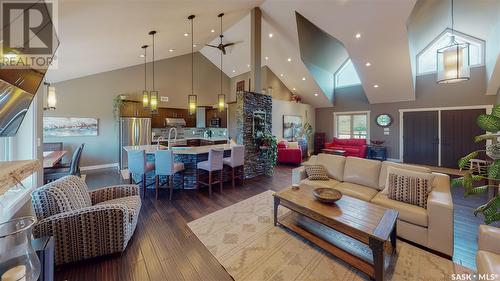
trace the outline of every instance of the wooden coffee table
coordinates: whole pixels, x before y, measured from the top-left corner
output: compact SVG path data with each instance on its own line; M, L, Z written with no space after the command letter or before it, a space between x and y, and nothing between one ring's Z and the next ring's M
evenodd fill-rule
M385 208L377 205L344 195L341 199L334 204L325 204L315 200L312 193L313 187L304 185L296 190L290 188L274 194L274 224L282 226L296 233L368 275L378 281L384 280L384 274L391 261L394 252L396 248L396 222L398 215L397 211ZM278 218L277 213L279 204L293 211Z
M326 148L321 150L323 152L321 153L332 154L337 155L344 156L346 151L342 150L334 149L330 149Z

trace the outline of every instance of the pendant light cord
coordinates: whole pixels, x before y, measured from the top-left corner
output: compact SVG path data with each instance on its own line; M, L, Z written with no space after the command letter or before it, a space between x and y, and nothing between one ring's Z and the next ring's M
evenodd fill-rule
M451 0L451 15L452 31L452 36L454 36L454 0Z
M192 38L191 45L192 49L191 56L191 62L192 66L191 70L192 74L192 82L191 80L192 88L192 95L194 95L194 27L193 20L194 22L194 17L192 17L191 20L191 32Z
M220 94L224 94L222 92L223 72L223 52L224 51L220 50L221 57L220 58L221 67L220 68ZM223 31L222 28L222 15L220 18L220 27L221 35L220 40L221 38L221 45L222 43L222 35Z
M148 90L147 89L147 63L146 54L147 56L146 50L147 46L144 46L144 79L145 77L144 82L144 91Z
M152 82L153 91L155 91L155 35L153 32L152 36L153 38L152 42L152 46L153 50L152 51L152 64L153 68L152 75L153 75L152 80L153 84Z

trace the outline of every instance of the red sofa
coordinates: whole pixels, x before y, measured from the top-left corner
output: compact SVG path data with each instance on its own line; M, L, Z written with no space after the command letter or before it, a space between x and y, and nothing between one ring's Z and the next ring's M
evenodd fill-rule
M287 163L300 164L302 160L302 152L300 146L298 146L298 143L294 142L289 142L285 140L281 140L277 145L278 152L276 153L278 154L277 161L280 163Z
M367 147L366 139L344 139L334 138L332 142L328 143L325 143L325 148L332 149L342 150L346 151L344 156L351 156L363 158L366 158L367 152Z

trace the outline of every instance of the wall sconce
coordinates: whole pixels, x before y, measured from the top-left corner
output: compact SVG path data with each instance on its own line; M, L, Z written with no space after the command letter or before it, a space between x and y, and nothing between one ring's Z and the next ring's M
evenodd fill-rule
M155 114L157 113L158 107L158 91L151 91L150 94L150 108L152 113Z
M44 107L44 110L56 110L57 100L55 88L56 87L50 86L50 83L44 82L44 85L46 85L47 99L47 107Z
M220 112L224 111L225 107L225 95L223 94L219 94L218 97L218 108Z
M188 95L188 107L189 113L190 115L194 115L196 113L197 103L197 95Z

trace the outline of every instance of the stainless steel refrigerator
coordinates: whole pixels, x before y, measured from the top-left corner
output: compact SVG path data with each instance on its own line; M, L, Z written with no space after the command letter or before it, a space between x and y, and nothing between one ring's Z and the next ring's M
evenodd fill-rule
M120 169L126 169L128 166L127 156L127 152L123 148L124 146L145 145L151 145L152 136L151 125L151 118L139 118L131 117L127 118L122 116L119 123L120 128L119 133L120 165Z

